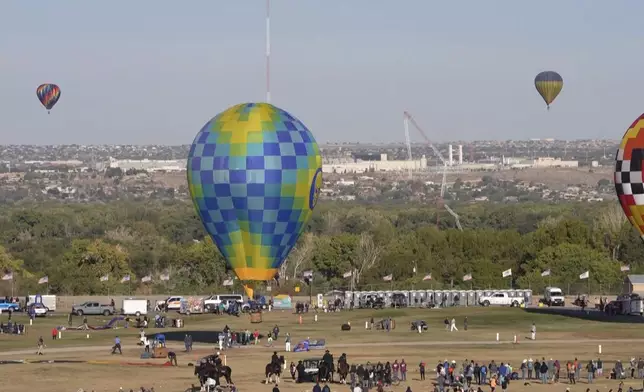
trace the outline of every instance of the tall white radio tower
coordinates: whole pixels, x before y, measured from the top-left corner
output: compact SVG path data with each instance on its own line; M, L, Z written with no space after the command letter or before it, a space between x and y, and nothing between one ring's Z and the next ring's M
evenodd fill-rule
M411 148L411 144L409 130L409 121L407 116L405 114L404 119L404 126L405 132L406 144L408 155L409 165L408 170L408 174L410 181L412 178L412 169L411 165L413 161Z
M270 88L270 0L266 0L266 102L270 103L271 99Z

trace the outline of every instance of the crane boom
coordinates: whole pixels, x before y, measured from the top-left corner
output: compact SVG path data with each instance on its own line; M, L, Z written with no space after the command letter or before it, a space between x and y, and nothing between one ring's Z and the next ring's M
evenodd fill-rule
M414 118L411 115L411 114L405 111L404 114L405 118L412 124L425 140L438 158L440 159L444 166L448 166L447 162L444 158L441 153L434 145L424 132L416 122Z
M447 204L444 204L445 209L454 217L456 222L457 228L461 231L463 231L462 225L461 225L459 217Z

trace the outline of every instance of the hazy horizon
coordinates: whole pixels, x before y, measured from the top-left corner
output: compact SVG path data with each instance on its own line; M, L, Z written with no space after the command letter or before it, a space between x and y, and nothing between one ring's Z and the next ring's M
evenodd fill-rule
M409 111L433 140L522 140L535 138L576 139L619 139L632 121L644 111L638 88L643 82L644 55L635 50L644 37L638 18L644 4L633 0L609 3L584 1L524 3L505 0L486 2L459 2L366 0L311 2L271 0L272 103L292 113L308 126L319 142L404 143L403 110ZM189 144L206 121L232 104L265 100L265 0L238 2L193 1L182 5L168 0L100 3L65 0L39 4L9 0L2 3L0 69L5 85L0 97L0 144L159 144L172 145ZM534 75L543 70L555 70L564 77L564 88L548 113L533 84ZM59 84L63 94L49 116L35 96L36 86L47 82ZM422 139L411 130L414 143Z

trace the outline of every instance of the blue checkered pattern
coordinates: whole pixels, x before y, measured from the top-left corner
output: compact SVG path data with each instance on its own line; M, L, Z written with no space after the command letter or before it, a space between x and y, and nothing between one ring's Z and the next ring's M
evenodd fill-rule
M277 269L295 244L310 217L317 200L321 183L321 159L318 146L309 130L298 120L286 112L269 104L242 104L231 108L215 117L204 126L195 138L188 158L188 180L195 207L207 230L233 269L237 269L241 279L266 280L267 271Z

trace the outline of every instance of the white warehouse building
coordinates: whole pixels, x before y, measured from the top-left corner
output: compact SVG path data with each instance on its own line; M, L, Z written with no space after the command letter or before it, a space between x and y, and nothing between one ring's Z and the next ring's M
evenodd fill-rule
M354 162L342 162L324 163L321 170L325 173L335 173L339 174L350 173L383 172L417 170L422 170L427 169L427 160L424 154L419 160L397 160L391 161L387 160L387 154L380 154L380 160L372 160L368 161L358 160Z

